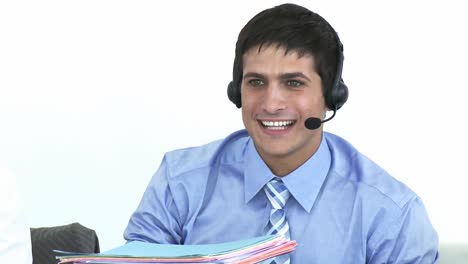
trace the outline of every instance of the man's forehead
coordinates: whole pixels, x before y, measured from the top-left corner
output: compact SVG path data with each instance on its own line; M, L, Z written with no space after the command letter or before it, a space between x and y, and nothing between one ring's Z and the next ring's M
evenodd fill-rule
M284 45L282 45L278 43L262 43L264 44L259 44L251 47L244 52L243 57L247 55L259 54L266 51L269 52L281 52L286 56L291 55L295 55L299 58L306 57L313 57L313 54L310 53L301 48L288 47Z
M285 70L284 66L295 71L314 70L316 67L314 57L308 53L304 54L296 49L286 49L285 47L276 45L270 45L261 47L257 46L253 47L246 52L243 56L242 63L243 71L256 69L254 70L266 70L266 68L272 69L273 65L278 65L274 68L280 67Z

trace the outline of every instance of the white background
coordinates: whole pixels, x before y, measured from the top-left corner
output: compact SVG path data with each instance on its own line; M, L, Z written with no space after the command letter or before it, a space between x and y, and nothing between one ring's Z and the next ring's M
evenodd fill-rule
M81 1L1 1L0 6L0 161L17 175L23 190L31 226L51 226L78 222L97 231L103 251L124 243L122 233L149 180L158 167L164 153L172 149L203 144L243 128L239 111L226 97L226 87L231 78L235 43L239 30L257 12L282 2L245 0L227 1ZM466 162L467 136L465 100L467 85L465 76L468 46L466 9L461 1L340 1L323 0L319 1L296 1L325 17L337 30L344 45L345 60L343 77L351 91L349 101L324 128L340 135L418 193L424 201L432 221L443 243L468 242L467 183Z

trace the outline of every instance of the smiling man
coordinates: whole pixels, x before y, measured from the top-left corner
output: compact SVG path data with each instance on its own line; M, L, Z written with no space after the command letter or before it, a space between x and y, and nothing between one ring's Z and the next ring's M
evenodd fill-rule
M195 244L218 243L278 233L297 241L298 245L294 252L271 259L272 263L436 263L438 258L438 236L431 224L421 199L408 187L394 178L341 137L322 131L327 111L336 112L348 99L348 90L341 77L343 59L342 45L335 31L322 17L301 6L290 4L283 4L263 11L251 19L241 31L237 40L232 82L228 86L228 97L237 107L242 108L242 118L246 129L236 132L221 140L197 147L176 150L166 153L160 167L151 180L137 209L131 217L124 234L125 239L174 244Z

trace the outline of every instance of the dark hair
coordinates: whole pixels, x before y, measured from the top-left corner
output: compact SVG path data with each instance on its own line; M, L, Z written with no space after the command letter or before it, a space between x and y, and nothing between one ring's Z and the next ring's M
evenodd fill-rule
M237 40L235 54L233 69L233 79L232 83L233 87L239 91L242 80L243 70L243 61L242 56L251 48L258 46L259 50L264 46L274 45L285 49L287 53L292 51L297 52L299 56L310 55L314 56L315 68L322 80L323 94L333 85L337 69L339 49L341 44L334 29L329 25L327 21L317 14L301 6L293 4L283 4L260 12L249 21L240 32Z

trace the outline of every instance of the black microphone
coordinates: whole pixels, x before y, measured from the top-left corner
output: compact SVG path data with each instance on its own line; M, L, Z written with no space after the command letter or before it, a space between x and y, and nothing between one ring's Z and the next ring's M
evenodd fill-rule
M306 119L304 124L307 129L314 130L320 127L322 123L324 123L330 120L334 117L336 113L336 109L332 111L334 112L333 113L331 117L322 121L320 118L314 117L310 117Z

